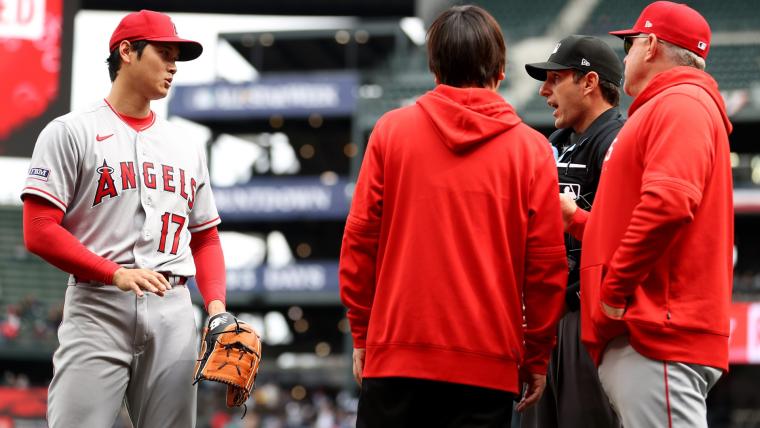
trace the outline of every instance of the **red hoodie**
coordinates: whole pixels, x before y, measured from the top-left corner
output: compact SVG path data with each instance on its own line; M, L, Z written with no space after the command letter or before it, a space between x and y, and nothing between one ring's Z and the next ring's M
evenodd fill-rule
M518 393L518 367L533 373L545 373L562 307L567 270L558 200L557 171L548 140L525 124L496 92L480 88L458 88L440 85L411 106L389 112L377 122L366 151L344 233L340 262L341 299L347 307L355 348L367 348L363 377L408 377L467 384Z
M732 129L716 82L706 73L690 67L679 67L657 74L635 100L629 110L630 117L607 153L594 206L583 234L583 254L581 266L582 338L594 360L599 365L606 344L615 336L628 334L634 350L652 359L692 363L728 369L729 312L732 283L733 222L732 177L728 136ZM613 307L627 309L622 320L612 320L601 311L600 300Z

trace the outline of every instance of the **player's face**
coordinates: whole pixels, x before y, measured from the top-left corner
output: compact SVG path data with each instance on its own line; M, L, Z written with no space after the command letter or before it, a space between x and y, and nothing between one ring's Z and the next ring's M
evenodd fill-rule
M164 98L168 93L173 77L177 70L175 63L179 55L179 47L173 43L157 43L151 42L145 48L140 59L134 63L136 65L134 76L138 81L138 86L146 98L153 100Z
M637 35L629 37L624 42L625 46L628 50L624 59L625 68L624 75L625 75L624 88L625 93L633 97L637 96L641 89L641 85L646 70L644 59L649 41L646 36Z
M541 86L539 91L540 95L546 97L548 105L554 109L555 128L573 128L581 124L583 117L584 108L582 104L583 94L581 80L575 82L573 78L574 70L559 70L557 71L547 71L547 78Z

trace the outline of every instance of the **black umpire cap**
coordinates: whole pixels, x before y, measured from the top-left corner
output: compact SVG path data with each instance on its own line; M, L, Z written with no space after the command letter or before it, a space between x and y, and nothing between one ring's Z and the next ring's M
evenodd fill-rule
M530 76L537 80L546 81L548 71L572 69L586 73L593 71L597 73L601 79L609 82L617 86L621 86L623 74L623 64L612 48L598 38L584 35L571 35L558 42L549 58L546 62L534 63L525 65L526 70Z

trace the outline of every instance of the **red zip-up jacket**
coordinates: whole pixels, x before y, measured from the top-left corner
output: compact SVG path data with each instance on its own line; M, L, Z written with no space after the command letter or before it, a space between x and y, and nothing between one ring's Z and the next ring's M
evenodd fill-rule
M567 269L558 201L557 171L549 144L543 136L526 125L496 92L480 88L461 88L439 85L413 105L386 113L375 125L364 157L344 233L339 269L341 299L347 307L355 348L367 348L363 377L408 377L473 385L518 393L518 369L544 374L555 337L555 327L562 310Z
M732 289L733 216L732 181L728 135L732 129L716 82L706 73L690 67L677 67L656 75L636 98L629 110L629 118L607 153L594 206L583 232L583 253L581 265L582 339L597 365L601 362L605 346L614 337L627 334L634 349L652 359L700 364L728 370L729 311ZM600 301L616 308L627 308L622 320L612 320L601 310ZM582 223L583 214L574 217Z

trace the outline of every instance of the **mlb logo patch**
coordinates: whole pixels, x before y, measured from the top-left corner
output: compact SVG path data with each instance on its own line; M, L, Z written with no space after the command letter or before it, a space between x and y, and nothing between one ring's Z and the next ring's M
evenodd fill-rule
M47 182L50 173L50 170L42 168L30 168L29 173L29 178Z
M707 43L703 42L704 41L699 41L697 47L701 50L705 50L707 46Z
M560 193L568 195L575 200L577 200L580 194L580 184L572 183L559 183Z

